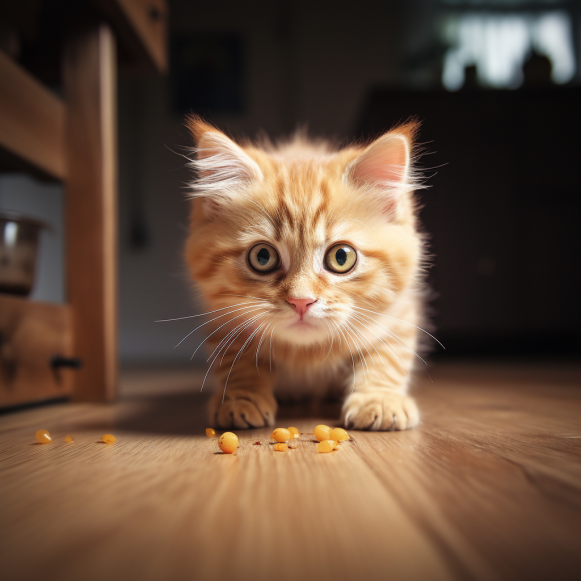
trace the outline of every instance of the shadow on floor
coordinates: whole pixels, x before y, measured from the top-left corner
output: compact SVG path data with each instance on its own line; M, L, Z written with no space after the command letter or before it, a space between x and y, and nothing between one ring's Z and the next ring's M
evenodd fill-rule
M115 428L126 431L154 434L177 435L204 435L209 424L206 418L206 408L211 394L189 393L182 392L143 397L132 397L121 401L108 407L101 422L95 418L79 420L78 427L85 430L105 430ZM288 403L280 404L275 425L291 425L293 419L316 418L325 418L330 425L337 424L340 412L340 402L308 400L298 403Z

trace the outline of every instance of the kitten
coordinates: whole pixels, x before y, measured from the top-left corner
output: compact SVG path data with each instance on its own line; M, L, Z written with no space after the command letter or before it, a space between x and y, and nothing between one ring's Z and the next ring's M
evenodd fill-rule
M193 203L186 257L189 269L214 319L207 327L212 366L219 385L209 409L210 422L220 428L254 428L274 424L277 408L275 387L310 392L338 385L345 394L341 422L348 428L378 430L404 430L418 425L419 415L415 401L406 395L414 360L421 309L419 275L423 257L421 235L417 232L413 190L418 187L411 155L417 124L409 123L384 134L368 146L354 145L335 151L328 144L310 142L300 136L282 146L239 144L195 116L187 120L196 145L191 165L197 175L191 186Z

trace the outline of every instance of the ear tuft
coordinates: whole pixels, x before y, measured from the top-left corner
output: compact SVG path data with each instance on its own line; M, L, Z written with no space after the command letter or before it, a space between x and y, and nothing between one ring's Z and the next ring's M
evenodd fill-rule
M347 167L344 174L344 179L356 187L367 188L375 193L379 198L384 212L390 215L398 214L405 194L419 187L413 171L411 151L418 124L414 122L400 127L389 132L380 137L370 145L354 160Z
M254 182L262 179L262 173L257 163L253 160L233 141L221 132L197 116L192 116L187 119L187 125L194 139L195 145L192 151L195 155L195 159L191 159L189 166L196 171L196 179L190 185L192 192L191 197L212 197L215 204L232 200L235 196Z

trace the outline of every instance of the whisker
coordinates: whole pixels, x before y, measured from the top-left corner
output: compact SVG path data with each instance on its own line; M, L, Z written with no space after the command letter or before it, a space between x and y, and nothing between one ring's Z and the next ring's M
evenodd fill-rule
M237 196L238 196L249 201L259 207L270 220L274 227L276 228L276 224L272 218L264 208L259 204L253 200L245 196L243 196L238 193L237 192Z
M380 316L384 316L404 323L410 325L423 332L427 335L433 339L445 350L445 347L437 338L422 328L414 324L404 320L385 314L376 312L371 310L356 306L353 306L353 308L366 311Z
M246 310L248 311L248 309L252 310L254 308L249 306L250 307L243 307L218 316L200 325L190 332L179 342L174 347L174 349L180 345L190 336L196 331L202 327L210 323L215 320L232 314L239 311ZM262 307L256 307L257 309Z
M391 349L391 347L385 343L385 341L376 334L365 324L364 320L359 318L356 314L351 315L361 324L367 328L388 350L398 356L402 365L402 368L409 374L407 371L402 358L398 353ZM378 351L373 342L367 339L378 355L382 361L387 374L389 375L389 371L386 364L384 359Z
M247 323L249 319L246 319L243 321L227 333L225 337L221 340L212 352L206 361L209 361L217 350L223 346L236 331L242 327ZM240 315L235 318L237 318L242 315ZM243 313L243 316L245 314L247 313Z
M375 235L371 229L365 224L360 220L355 218L351 218L351 219L360 223L366 228L367 228L377 243L379 244L377 239Z
M351 355L353 371L353 385L352 392L354 391L355 385L355 368L353 354L347 340L344 336L340 328L337 324L338 323L332 322L335 326L343 336L344 337L349 350Z
M258 367L258 359L261 346L265 336L265 334L272 323L272 322L266 326L261 336L257 347L256 354L256 368L260 376L260 371Z
M324 358L322 362L326 361L330 354L333 346L334 338L334 333L332 329L327 322L323 319L323 321L327 327L329 331L329 333L331 337L331 341L330 345L329 350L326 357Z
M353 343L362 365L362 369L364 376L365 381L367 382L367 377L366 370L368 370L367 363L363 356L362 358L362 353L358 343L355 340L352 333L349 331L345 325L343 325L345 331L349 336L353 342Z
M266 313L261 313L263 314L256 315L246 322L242 328L238 331L229 344L225 349L222 354L221 360L219 365L221 366L225 356L227 353L230 347L243 332L261 317L266 315Z
M252 309L234 317L230 319L221 325L215 330L206 337L198 346L195 350L190 359L190 362L197 352L204 343L213 335L220 330L220 329L234 320L261 308L262 307L257 307L256 309Z
M400 347L406 347L409 351L413 353L426 365L428 364L404 341L398 336L390 329L384 325L366 314L360 313L359 316L364 317L368 320L373 322L374 326L382 329L389 334L389 337L394 339L398 343ZM402 365L406 366L402 359Z
M228 309L243 305L249 305L257 303L239 303L241 304L232 305L211 311L204 313L188 316L176 318L160 320L153 321L157 323L160 322L168 322L187 319L192 318L203 316ZM243 296L242 294L237 296Z
M222 403L224 403L226 389L228 384L229 378L235 365L237 361L242 355L247 344L252 341L255 335L257 334L264 324L260 325L246 340L234 359L230 369L227 376L224 387L223 394Z
M402 368L406 373L409 377L409 372L401 355L393 348L380 337L369 328L365 323L365 319L362 318L362 316L368 316L355 313L351 314L355 319L366 327L378 340L382 342L385 347L394 355L399 359L400 364ZM372 323L374 327L381 330L380 326L376 322L375 320L369 317L368 318ZM384 326L383 329L388 330Z
M209 366L204 377L200 391L202 391L210 371L215 362L218 358L222 350L226 344L223 339L220 343L224 343L221 349L217 352ZM244 325L249 322L247 320L236 327L236 329ZM218 348L220 344L219 344L214 351L210 356L207 361L209 361L213 354ZM254 317L256 317L265 315L267 313L263 313ZM233 332L232 330L227 337ZM246 326L240 331L242 332ZM236 339L237 335L232 342ZM229 347L232 343L227 346Z
M348 321L345 321L345 323L353 332L356 336L361 338L362 340L361 344L366 350L372 361L373 365L375 365L375 362L372 355L367 347L363 342L363 340L370 342L368 338L366 338L360 330L353 324Z
M270 336L269 356L269 367L271 374L272 372L272 344L273 332L275 328L276 325L274 325L271 331Z
M383 325L379 324L381 326L401 345L399 346L404 346L418 358L422 362L426 369L426 372L431 381L431 377L427 369L427 362L413 349L402 339L396 334L394 332ZM363 316L367 317L372 319L366 315ZM376 323L378 322L373 321Z
M249 295L229 294L224 293L219 296L232 296L237 297L252 298L258 300L262 302L266 302L270 304L270 301L266 299Z

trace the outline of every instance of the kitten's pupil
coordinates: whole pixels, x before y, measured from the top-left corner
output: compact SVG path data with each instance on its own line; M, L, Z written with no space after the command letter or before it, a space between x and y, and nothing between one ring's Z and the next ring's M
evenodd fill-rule
M269 262L270 258L270 253L266 248L262 248L257 254L257 258L259 263L263 266L267 264Z
M341 248L341 249L337 250L336 254L335 255L336 260L339 266L343 266L346 263L347 259L347 254L345 250Z

